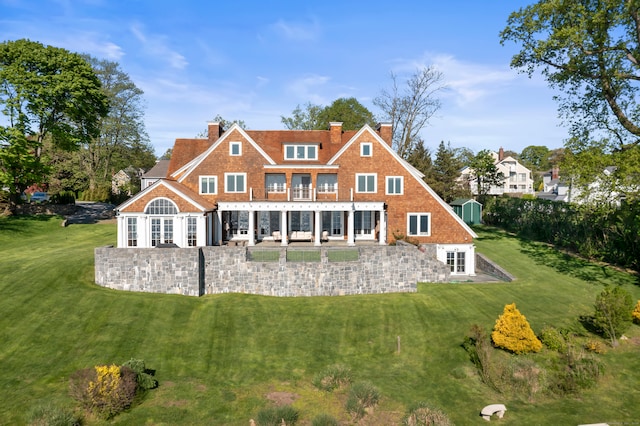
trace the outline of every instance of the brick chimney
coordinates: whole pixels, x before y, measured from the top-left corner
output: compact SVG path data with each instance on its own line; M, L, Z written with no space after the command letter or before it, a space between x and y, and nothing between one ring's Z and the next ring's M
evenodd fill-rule
M382 139L391 147L392 145L392 138L393 134L392 131L393 131L391 123L378 123L377 127L376 125L376 130Z
M342 141L342 127L343 123L341 122L330 122L329 124L330 136L330 140L331 144L340 144Z
M208 122L208 138L209 142L214 142L224 133L224 129L223 128L219 122Z
M551 177L552 180L557 180L559 177L559 167L555 166L553 166L551 172L552 176Z
M504 151L502 147L500 147L498 155L498 160L499 162L503 160L504 160Z

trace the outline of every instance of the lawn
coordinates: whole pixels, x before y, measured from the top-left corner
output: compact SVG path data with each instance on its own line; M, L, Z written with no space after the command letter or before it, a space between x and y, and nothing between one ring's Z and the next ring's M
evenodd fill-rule
M478 229L477 249L518 277L514 283L470 284L420 284L418 293L337 297L281 298L234 294L193 297L120 292L97 287L93 282L93 247L115 243L115 224L60 226L61 218L0 218L0 394L0 424L24 424L28 410L41 403L72 405L67 393L69 377L75 370L105 363L121 363L133 357L144 359L149 368L155 369L160 386L149 393L143 403L106 424L193 425L247 425L274 395L293 395L301 417L299 424L307 424L318 413L329 413L349 425L342 403L346 392L322 393L310 385L315 374L336 362L350 367L356 380L368 380L378 387L383 397L375 413L377 424L394 424L412 402L426 401L443 410L458 425L485 424L478 414L483 405L502 402L509 408L501 425L572 425L601 422L626 423L640 418L640 348L630 340L601 356L607 373L598 386L577 397L541 397L532 402L494 393L480 382L461 344L472 323L479 324L490 330L505 304L515 302L537 333L546 325L579 328L578 315L592 313L593 302L605 283L622 286L640 299L638 280L634 276L558 253L543 245L524 241L493 230ZM635 324L626 335L640 339L640 328Z

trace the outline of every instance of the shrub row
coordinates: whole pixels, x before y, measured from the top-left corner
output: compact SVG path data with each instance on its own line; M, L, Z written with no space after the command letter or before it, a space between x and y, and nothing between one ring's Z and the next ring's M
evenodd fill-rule
M640 271L640 202L623 203L620 207L605 205L581 205L537 199L523 199L506 197L484 199L483 219L486 224L496 226L521 236L575 251L588 258L599 260Z

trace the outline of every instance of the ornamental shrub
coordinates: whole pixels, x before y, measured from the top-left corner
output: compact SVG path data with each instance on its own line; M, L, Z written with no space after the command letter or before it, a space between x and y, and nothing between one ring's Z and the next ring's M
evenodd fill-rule
M522 315L516 307L515 303L505 306L503 314L497 320L491 335L494 345L517 354L532 352L538 352L542 347L542 343L535 335L524 315Z
M367 409L371 409L376 406L380 398L380 394L377 388L369 382L365 381L357 382L351 387L345 406L347 411L356 419L362 418L366 414Z
M78 426L82 425L82 418L77 415L71 410L67 408L57 406L50 404L45 405L38 405L30 410L27 416L27 423L31 426Z
M403 419L403 425L408 426L451 426L453 424L446 414L440 410L432 407L428 404L424 402L420 402L410 407L407 413Z
M316 388L329 392L341 387L349 385L352 380L351 370L347 367L343 365L337 364L328 367L313 378L312 383Z
M607 287L597 296L595 306L595 312L593 316L593 323L606 337L610 339L612 347L616 347L618 344L617 338L628 329L632 322L633 301L630 293L620 287L614 287L613 289Z
M256 420L257 426L279 426L283 424L283 422L288 426L294 425L297 423L299 416L299 412L294 408L289 405L277 406L264 408L257 413Z
M337 420L332 416L328 414L324 413L316 416L312 421L311 425L314 426L339 426L339 424Z
M72 375L70 382L70 391L72 396L81 403L83 407L92 411L104 418L111 418L130 406L135 396L137 384L136 379L136 373L128 367L120 367L116 365L100 365L90 369L80 370Z
M639 299L632 313L633 321L634 323L639 324L640 324L640 301Z
M567 351L567 343L565 338L561 332L554 327L548 326L543 328L540 334L540 339L547 348L561 353Z

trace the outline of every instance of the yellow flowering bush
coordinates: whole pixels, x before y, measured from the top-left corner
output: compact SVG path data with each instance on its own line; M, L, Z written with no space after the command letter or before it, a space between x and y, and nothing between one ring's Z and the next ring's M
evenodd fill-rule
M639 324L640 324L640 301L639 299L632 313L633 321L634 323Z
M515 303L504 306L504 313L499 316L494 327L491 337L494 344L496 346L518 354L530 352L538 352L542 347L542 343L535 335L524 315L522 315L516 307Z
M100 365L92 369L79 370L71 378L70 390L73 397L82 403L84 407L93 411L104 418L110 418L129 407L133 401L136 393L136 373L127 367L120 367L116 365Z

